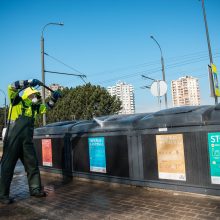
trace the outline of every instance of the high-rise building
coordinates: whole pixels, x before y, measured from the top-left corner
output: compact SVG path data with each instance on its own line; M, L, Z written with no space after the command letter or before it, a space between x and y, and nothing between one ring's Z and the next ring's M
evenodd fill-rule
M61 91L65 88L64 87L58 84L52 84L48 87L54 91L58 90L62 90ZM49 90L45 89L45 98L49 97L51 94L51 92Z
M108 87L107 89L109 93L113 96L114 95L119 98L122 102L122 110L118 113L121 114L131 114L135 113L135 108L134 91L134 87L130 84L128 84L124 82L118 81L115 86Z
M200 93L198 79L191 76L185 76L176 80L172 80L171 82L172 98L173 106L183 106L196 105L200 105Z

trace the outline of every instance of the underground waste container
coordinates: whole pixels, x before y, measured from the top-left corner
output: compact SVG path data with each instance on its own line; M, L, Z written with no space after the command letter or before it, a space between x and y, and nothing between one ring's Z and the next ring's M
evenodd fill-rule
M220 106L189 106L187 107L180 107L162 110L139 120L134 129L139 136L140 144L142 147L141 155L139 159L143 161L143 167L139 167L142 173L142 185L179 190L193 192L203 193L207 194L220 195Z
M43 127L37 128L34 131L34 144L36 151L41 171L46 171L46 172L63 174L67 175L71 175L72 167L72 162L70 144L70 140L68 132L71 128L78 121L63 121L65 122L60 122L49 124Z
M35 129L34 140L37 151L40 164L43 168L48 169L52 172L66 170L72 175L86 178L144 186L177 190L216 195L220 195L220 105L212 106L192 106L171 108L152 113L137 114L129 115L118 115L98 117L88 121L68 122L56 123L41 128ZM52 151L52 159L46 160L42 149L49 147Z
M133 159L131 147L131 137L133 130L133 124L141 118L148 114L136 114L134 115L117 115L98 117L90 121L84 123L76 124L71 128L71 138L73 170L73 175L88 178L118 182L126 182L130 183L130 178L132 177L133 167L132 163Z

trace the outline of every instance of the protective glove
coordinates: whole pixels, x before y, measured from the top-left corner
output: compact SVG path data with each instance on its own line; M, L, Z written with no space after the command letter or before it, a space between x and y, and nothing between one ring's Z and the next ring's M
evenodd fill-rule
M30 79L32 80L28 80L30 86L32 87L39 86L43 85L43 83L37 79Z
M55 102L56 101L63 96L61 94L60 92L56 90L56 92L55 90L52 94L52 98Z

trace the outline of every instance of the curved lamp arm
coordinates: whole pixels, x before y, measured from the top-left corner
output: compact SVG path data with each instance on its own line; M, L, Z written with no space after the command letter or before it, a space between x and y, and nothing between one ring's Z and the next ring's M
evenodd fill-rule
M57 25L62 26L65 24L62 22L57 23L55 22L50 22L51 23L47 23L46 25L44 25L43 29L42 27L41 35L43 38L43 34L46 27L50 25Z

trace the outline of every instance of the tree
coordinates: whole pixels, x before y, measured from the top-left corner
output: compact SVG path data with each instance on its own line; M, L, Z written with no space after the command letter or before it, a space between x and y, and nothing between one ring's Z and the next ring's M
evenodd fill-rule
M85 85L74 88L67 89L62 90L63 98L59 99L54 108L47 113L47 123L50 123L58 121L74 120L87 119L91 119L95 116L109 115L113 114L117 114L121 109L121 101L115 96L111 96L106 89L99 86L91 85L90 83ZM41 125L41 120L36 122L38 126Z

